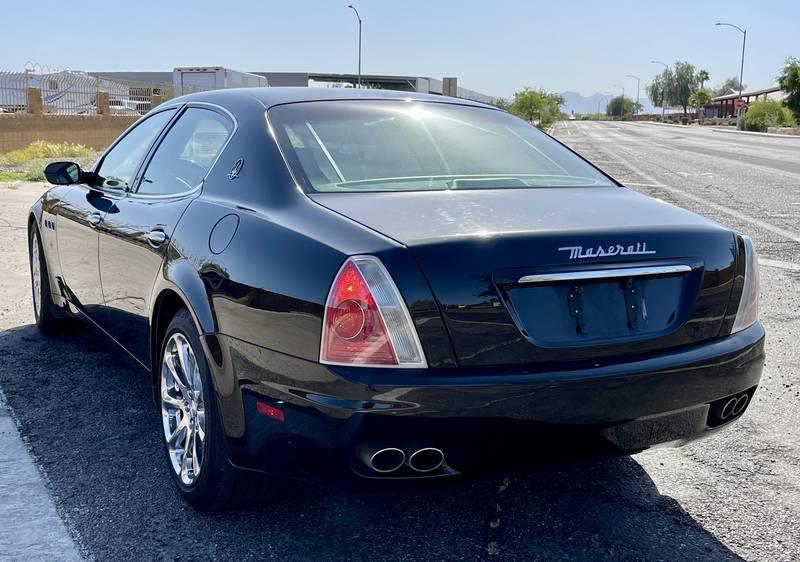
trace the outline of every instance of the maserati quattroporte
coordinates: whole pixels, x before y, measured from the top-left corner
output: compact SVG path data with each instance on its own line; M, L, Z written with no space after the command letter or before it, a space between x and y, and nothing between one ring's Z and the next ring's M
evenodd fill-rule
M213 91L178 98L153 109L112 144L89 171L72 162L50 163L45 174L54 186L32 207L28 226L35 319L42 331L54 331L70 316L83 318L107 334L152 377L168 469L182 495L197 508L218 509L279 485L282 478L409 479L443 477L494 467L527 466L557 449L580 453L632 453L657 445L679 445L726 427L744 413L762 376L764 330L758 319L758 260L751 240L695 214L630 190L536 128L496 108L460 99L370 90L262 89Z

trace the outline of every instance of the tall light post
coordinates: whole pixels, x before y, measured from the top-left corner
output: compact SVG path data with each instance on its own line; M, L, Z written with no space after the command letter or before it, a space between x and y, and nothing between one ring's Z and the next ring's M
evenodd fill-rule
M362 40L362 20L358 11L352 4L347 6L354 11L358 21L358 85L360 89L362 83L361 76L361 62Z
M600 93L602 97L598 101L598 112L597 110L598 116L600 113L600 104L605 98L606 104L608 107L608 103L613 95L611 92L607 92L605 91ZM607 107L606 110L607 112Z
M664 120L665 111L666 95L666 84L662 84L662 98L661 102L662 112L662 123ZM651 63L654 64L660 64L664 66L666 71L670 67L665 63L661 61L657 60L652 60Z
M619 88L621 88L622 94L622 101L620 109L620 120L622 120L624 112L625 90L623 85L615 84L612 86Z
M639 115L638 114L640 95L640 78L634 75L626 75L626 77L631 78L633 78L637 80L637 95L636 100L635 115Z
M612 95L608 92L600 92L600 96L597 101L597 114L600 115L600 104L604 101L606 102L606 106L608 106L608 99L606 99L606 96ZM608 109L605 110L608 111Z
M742 44L742 49L740 70L739 99L743 100L743 71L745 55L746 35L746 30L743 29L731 23L717 22L715 26L726 26L731 27L739 31L743 35ZM738 122L738 128L742 128L743 105L737 110Z

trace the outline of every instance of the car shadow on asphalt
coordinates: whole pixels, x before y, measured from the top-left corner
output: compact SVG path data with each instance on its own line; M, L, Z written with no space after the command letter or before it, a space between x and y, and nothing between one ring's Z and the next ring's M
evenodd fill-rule
M31 325L0 332L0 385L62 514L83 548L97 560L196 559L367 560L394 559L591 560L605 559L734 560L740 559L680 507L677 501L660 493L646 471L631 457L542 466L522 476L449 481L441 484L346 491L291 484L269 503L250 511L221 514L198 513L184 503L175 491L163 456L159 422L146 374L100 333L86 326L55 337L44 337Z

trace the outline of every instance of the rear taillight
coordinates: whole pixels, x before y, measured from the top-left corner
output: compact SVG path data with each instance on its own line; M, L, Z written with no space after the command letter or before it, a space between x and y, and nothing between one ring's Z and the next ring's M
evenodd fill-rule
M372 256L356 256L347 259L336 276L327 299L324 315L320 357L320 362L328 364L387 367L425 368L426 363L417 334L410 316L397 288L380 260Z
M759 282L758 259L754 245L750 237L743 236L745 252L745 276L742 294L732 330L731 333L735 333L744 329L754 324L758 319L759 297Z

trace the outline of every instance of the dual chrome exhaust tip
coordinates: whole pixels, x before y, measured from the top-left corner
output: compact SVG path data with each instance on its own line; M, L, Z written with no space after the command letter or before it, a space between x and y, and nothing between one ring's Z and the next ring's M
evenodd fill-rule
M362 462L373 471L382 474L388 474L398 471L404 466L417 473L428 473L438 470L444 463L444 454L440 449L433 447L412 447L405 450L393 447L360 446L358 455Z
M720 420L725 421L735 418L743 412L747 405L750 397L746 393L741 395L730 398L723 407L720 414Z

